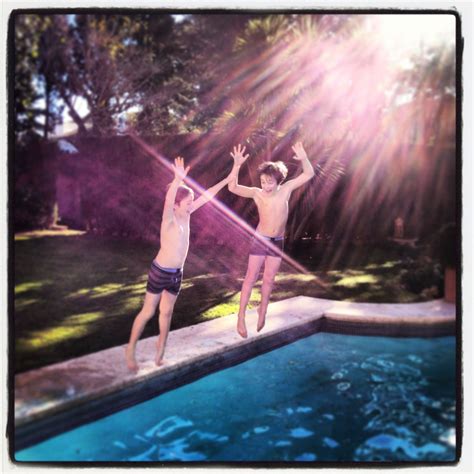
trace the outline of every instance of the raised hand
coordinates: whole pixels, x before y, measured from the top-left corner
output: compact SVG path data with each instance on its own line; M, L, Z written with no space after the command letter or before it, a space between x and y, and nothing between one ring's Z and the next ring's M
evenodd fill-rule
M304 149L302 142L297 142L292 148L295 154L292 158L299 161L301 161L308 158L305 150Z
M191 166L186 166L188 167L184 168L184 159L181 157L177 157L174 161L173 169L175 175L175 179L182 181L186 176Z
M234 161L234 164L238 166L242 165L249 156L248 154L244 156L245 149L245 145L243 148L240 144L238 146L234 146L233 150L234 151L229 154L233 157Z

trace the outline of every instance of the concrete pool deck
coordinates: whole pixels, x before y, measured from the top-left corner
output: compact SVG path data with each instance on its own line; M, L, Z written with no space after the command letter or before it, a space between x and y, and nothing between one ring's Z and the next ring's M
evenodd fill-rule
M343 302L300 296L269 304L266 326L259 334L255 330L257 319L256 310L248 311L247 320L248 339L243 339L236 333L236 315L234 314L170 332L165 355L166 364L157 368L154 362L156 336L141 340L137 347L137 360L140 370L132 374L125 365L123 345L20 374L15 376L15 450L21 449L61 432L91 421L190 382L210 373L236 364L255 356L320 331L334 332L361 335L373 335L397 337L426 337L454 335L456 330L456 306L441 300L410 304L387 304Z

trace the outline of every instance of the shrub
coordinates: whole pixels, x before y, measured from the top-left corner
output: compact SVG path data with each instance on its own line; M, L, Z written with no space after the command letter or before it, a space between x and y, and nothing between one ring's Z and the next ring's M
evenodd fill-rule
M442 293L443 279L442 268L440 264L435 264L430 258L422 257L416 260L410 259L407 263L407 269L402 272L400 279L401 284L409 291L416 294L427 293L426 289L431 293L433 293L433 287L437 288L439 293Z
M38 190L31 188L17 189L15 193L14 214L14 221L15 231L28 230L42 228L47 228L54 222L54 200L45 198Z
M433 258L439 261L444 268L448 267L452 268L456 267L457 259L457 248L458 242L456 225L453 223L448 223L439 230L434 236L430 245L430 253Z

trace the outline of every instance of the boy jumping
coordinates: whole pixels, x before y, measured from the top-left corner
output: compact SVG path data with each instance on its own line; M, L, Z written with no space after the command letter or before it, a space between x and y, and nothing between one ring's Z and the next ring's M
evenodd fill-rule
M259 222L251 244L247 270L241 291L237 325L237 332L246 339L247 333L245 322L245 313L252 289L258 277L263 262L265 262L261 293L261 300L258 310L257 332L264 327L267 308L275 277L281 263L284 240L285 228L288 217L288 204L292 191L309 181L314 175L314 171L301 142L297 142L292 148L295 153L294 159L302 162L303 172L297 177L282 184L287 175L287 168L283 162L263 162L258 169L260 178L261 188L238 185L238 173L240 167L250 155L244 155L245 147L235 146L231 155L234 160L234 166L231 172L228 187L230 191L240 196L253 199L257 207L259 216Z
M210 188L194 202L194 193L192 189L182 183L189 169L189 165L185 170L183 158L177 157L174 163L174 179L171 183L166 194L162 218L160 239L161 243L159 251L152 263L149 271L145 297L143 307L135 318L126 352L126 362L129 369L137 372L138 367L135 357L136 344L141 335L146 324L154 315L159 303L159 336L157 340L155 364L161 366L168 335L174 306L180 289L182 277L182 269L189 249L190 221L190 215L215 196L231 179L231 175Z

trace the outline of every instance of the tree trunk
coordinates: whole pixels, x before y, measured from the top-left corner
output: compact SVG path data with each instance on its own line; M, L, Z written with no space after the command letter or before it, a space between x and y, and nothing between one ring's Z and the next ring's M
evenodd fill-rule
M50 85L48 80L46 80L46 95L45 93L46 98L45 117L44 133L44 137L45 141L48 139L50 115Z
M66 104L69 110L69 112L72 118L78 127L79 131L80 134L83 135L87 132L84 121L79 115L74 108L68 96L61 91L61 96Z

